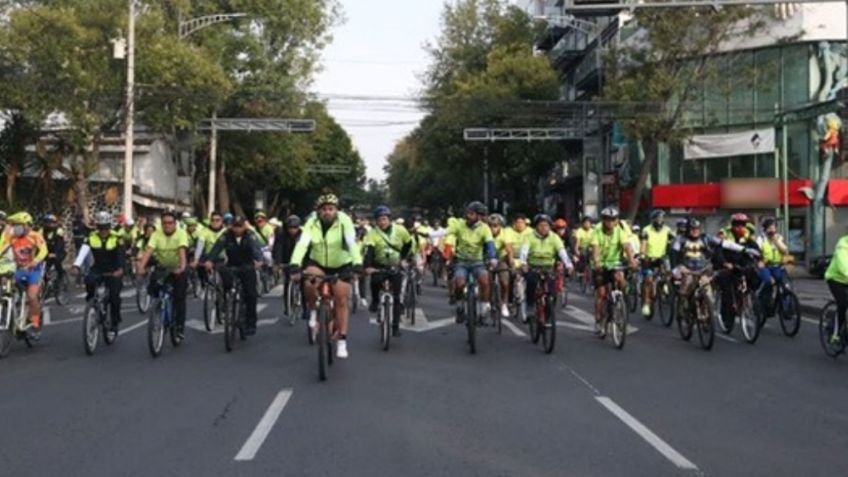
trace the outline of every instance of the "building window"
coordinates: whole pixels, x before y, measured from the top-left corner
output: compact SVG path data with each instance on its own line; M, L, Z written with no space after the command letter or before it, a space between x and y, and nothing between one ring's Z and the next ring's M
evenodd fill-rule
M809 46L804 44L787 46L783 48L782 74L783 80L783 105L784 109L803 104L809 101L810 94L809 89L809 67L810 55Z
M771 178L775 177L775 155L761 154L756 156L756 177L765 178Z
M755 52L755 75L756 107L755 122L772 124L774 120L775 108L780 108L781 79L780 70L780 48L768 48Z
M741 51L728 56L728 63L726 73L719 75L727 78L729 88L728 95L728 119L730 125L748 125L754 121L754 104L755 74L754 55L753 51Z
M756 171L755 156L751 155L746 155L744 156L738 156L731 159L730 164L731 169L730 173L730 177L737 178L747 178L756 177Z
M805 178L810 176L809 165L808 159L811 152L810 138L811 132L806 121L791 123L787 127L788 160L789 178Z
M705 178L704 175L704 160L682 160L682 183L703 183Z
M728 169L729 161L727 158L711 158L699 162L703 162L706 169L706 182L713 183L718 182L730 176Z

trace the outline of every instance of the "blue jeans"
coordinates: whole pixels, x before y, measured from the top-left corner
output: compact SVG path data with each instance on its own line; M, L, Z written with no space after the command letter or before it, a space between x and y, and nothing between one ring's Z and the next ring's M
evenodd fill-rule
M758 292L764 312L768 315L771 315L771 309L773 305L771 301L773 291L772 284L772 279L775 284L782 284L785 278L786 272L783 265L767 265L757 272L761 282Z
M466 281L468 276L472 274L479 280L480 276L486 272L486 265L482 262L457 262L454 267L454 279Z

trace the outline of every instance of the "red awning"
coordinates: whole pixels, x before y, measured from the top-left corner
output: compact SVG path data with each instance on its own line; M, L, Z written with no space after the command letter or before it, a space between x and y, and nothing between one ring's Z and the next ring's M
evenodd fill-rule
M833 179L829 181L827 197L829 204L836 206L843 206L848 205L848 180L842 179Z
M721 208L721 184L713 183L704 184L683 184L654 186L652 190L652 203L654 208L681 208L685 209L702 208ZM789 206L806 206L810 204L810 200L799 190L804 187L811 187L812 182L808 179L801 179L788 181L789 201ZM842 190L841 204L848 205L848 180L846 180ZM780 202L784 203L783 185L780 181ZM831 181L831 193L837 188L832 185L836 181ZM830 199L832 204L834 199Z

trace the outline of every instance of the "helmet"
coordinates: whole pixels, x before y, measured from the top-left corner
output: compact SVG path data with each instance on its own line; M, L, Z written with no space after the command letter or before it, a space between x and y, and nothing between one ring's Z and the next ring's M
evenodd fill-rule
M491 214L488 219L490 225L497 225L502 226L504 225L506 221L504 217L500 214L494 213L496 214Z
M391 218L392 214L390 209L386 206L382 205L375 208L373 214L374 218L377 219L383 216L385 216Z
M685 219L678 219L676 223L676 227L679 228L684 228L688 226L688 221Z
M402 218L397 218L395 222L396 223L400 225L404 225L405 224L405 220Z
M0 220L6 220L7 216L6 212L0 210Z
M183 220L191 218L191 213L187 211L183 211L181 215L181 219Z
M481 202L477 201L473 201L468 203L465 209L467 211L469 211L479 215L488 215L488 208Z
M125 225L131 227L135 225L135 221L131 218L129 218L125 221Z
M301 219L296 215L290 215L286 220L286 226L289 227L300 227L301 225Z
M317 209L325 205L330 205L339 206L339 200L337 196L333 194L323 194L316 200L315 207Z
M592 223L594 222L594 218L590 215L584 215L581 220L581 222L588 222Z
M112 216L106 211L100 211L95 214L94 218L94 222L96 226L101 227L112 227Z
M566 228L568 224L566 220L562 218L559 218L555 220L553 224L554 228L558 229L562 229Z
M656 209L658 210L653 210L650 216L651 220L653 221L664 218L665 214L666 213L662 210Z
M263 218L267 219L267 216L265 212L263 211L257 211L254 216L254 220L261 218Z
M607 207L601 211L601 217L603 218L618 219L619 217L619 211L614 207Z
M702 226L701 221L695 218L690 218L687 222L687 226L690 230L693 229L700 229Z
M277 228L282 226L282 222L276 217L273 217L269 220L269 224L273 227Z
M641 227L639 225L635 224L631 227L631 231L635 233L637 233L641 231Z
M734 213L731 217L731 223L733 224L740 223L744 225L750 222L750 218L744 213Z
M773 217L767 217L762 220L762 221L761 225L763 229L764 230L770 227L771 226L776 224L776 219Z
M197 218L193 217L188 217L183 219L183 223L187 226L193 226L198 224L198 222Z
M8 218L8 222L12 224L21 224L30 225L33 223L33 219L31 215L27 212L18 212L9 217Z
M46 223L55 222L57 221L57 217L54 215L49 213L44 215L43 220Z
M233 217L231 225L238 226L244 226L247 222L246 218L242 216L238 215L234 217Z
M550 225L554 224L553 223L552 220L550 216L545 214L537 214L534 218L533 222L535 226L536 225L537 225L541 222L546 222Z
M223 217L223 221L227 224L233 223L232 222L234 218L233 214L228 212L229 213L225 213Z

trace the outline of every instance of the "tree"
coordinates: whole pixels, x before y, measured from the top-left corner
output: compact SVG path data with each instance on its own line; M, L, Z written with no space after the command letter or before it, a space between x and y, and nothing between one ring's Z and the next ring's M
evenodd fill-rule
M762 30L771 16L770 9L742 6L725 6L719 9L711 7L695 7L660 9L636 9L629 27L638 31L629 40L614 46L606 61L606 81L602 95L603 99L625 103L621 123L627 136L637 142L642 162L628 216L631 221L635 218L651 172L655 166L659 144L677 142L688 136L694 125L686 122L686 114L704 82L722 74L714 57L729 40L751 36Z

